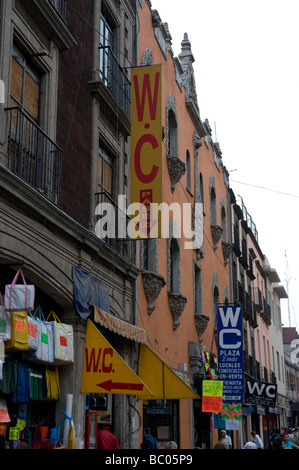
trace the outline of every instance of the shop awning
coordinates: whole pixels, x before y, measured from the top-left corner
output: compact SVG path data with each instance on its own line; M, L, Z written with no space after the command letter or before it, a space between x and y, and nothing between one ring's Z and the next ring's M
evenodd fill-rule
M100 332L92 322L88 318L85 345L81 389L81 393L106 393L145 396L153 396L150 390L121 357Z
M147 346L142 344L140 348L139 363L139 368L138 375L151 391L153 395L144 396L138 396L139 399L147 400L164 399L199 399L200 397L168 366Z
M113 315L110 314L99 308L94 307L94 321L100 324L111 331L129 339L140 343L147 344L147 334L146 330L122 320Z

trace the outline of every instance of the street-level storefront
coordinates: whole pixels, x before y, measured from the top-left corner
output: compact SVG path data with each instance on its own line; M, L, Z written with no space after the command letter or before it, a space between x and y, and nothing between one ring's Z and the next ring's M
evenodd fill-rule
M1 351L0 374L0 401L1 405L0 424L0 433L5 437L10 449L29 448L52 448L59 445L58 429L60 421L61 440L63 436L65 420L65 415L61 413L57 404L61 404L66 414L66 397L61 401L62 395L61 386L74 361L74 335L73 326L63 319L62 310L57 302L25 276L21 269L16 270L7 265L0 264L0 291L1 295L0 322L0 343ZM69 395L68 402L72 402L72 395ZM72 422L69 416L68 425Z

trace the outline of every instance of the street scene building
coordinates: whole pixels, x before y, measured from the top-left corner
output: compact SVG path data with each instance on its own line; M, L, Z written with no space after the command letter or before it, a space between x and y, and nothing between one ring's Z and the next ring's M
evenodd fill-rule
M200 97L205 91L197 92L193 65L195 58L186 32L177 57L173 51L171 34L165 21L147 0L4 0L0 5L0 286L1 297L0 324L0 432L12 448L19 448L21 436L31 448L53 448L56 442L54 430L61 429L60 441L67 449L100 449L100 440L97 429L108 424L121 449L138 449L149 432L162 450L173 440L180 449L212 449L225 428L234 449L241 449L255 431L268 449L273 428L298 427L298 371L289 346L297 339L296 330L286 335L281 322L281 301L289 297L275 269L259 244L257 229L243 199L232 191L220 143L213 141L209 119L200 114ZM219 308L223 312L242 312L242 378L243 396L236 401L210 400L212 386L219 382L219 346L224 344L218 324ZM151 204L159 207L157 219L150 211ZM272 400L264 399L263 389L268 391ZM44 437L36 439L41 429Z

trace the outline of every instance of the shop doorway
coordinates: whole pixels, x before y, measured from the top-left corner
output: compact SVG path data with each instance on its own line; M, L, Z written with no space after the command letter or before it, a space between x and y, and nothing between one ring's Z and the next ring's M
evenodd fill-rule
M201 401L197 400L194 400L194 446L203 449L210 449L211 447L210 419L210 413L202 413L201 408Z
M167 442L171 440L176 442L179 448L179 427L178 422L179 404L179 400L149 400L147 403L143 405L143 425L144 429L149 427L153 436L157 439L159 448L162 449L166 448Z

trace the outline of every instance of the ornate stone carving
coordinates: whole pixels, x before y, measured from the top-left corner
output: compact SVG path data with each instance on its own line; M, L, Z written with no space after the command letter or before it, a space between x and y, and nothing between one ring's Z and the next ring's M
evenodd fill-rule
M198 106L196 88L194 73L193 66L194 58L193 54L191 50L191 44L188 38L187 33L184 33L184 37L181 43L181 54L179 54L179 58L183 69L183 74L182 78L184 86L186 90L186 100L190 100L192 101L197 112L199 115L199 110Z
M193 144L195 149L197 150L202 146L202 142L200 137L197 132L194 132L193 135Z
M222 241L222 248L224 260L224 265L226 266L228 263L229 258L232 251L233 245L228 242L226 242Z
M204 365L202 353L202 346L197 343L193 342L189 342L188 345L188 353L190 368L190 372L192 380L193 381L195 380L194 379L197 375L202 376L206 375L205 374L204 369Z
M212 236L214 247L214 251L216 251L218 243L221 238L223 231L222 227L221 227L217 225L211 225Z
M174 156L167 156L167 162L171 183L171 188L172 192L174 192L175 186L177 183L185 173L186 170L185 163L181 161L178 157Z
M152 51L150 49L146 48L144 51L141 61L141 66L148 66L153 64L153 60Z
M187 299L186 297L180 294L179 294L168 292L168 296L170 309L173 317L173 329L176 330L180 324L178 320L182 313L184 309Z
M143 285L145 293L148 303L148 313L150 316L155 308L153 303L160 293L162 288L165 286L166 282L163 276L152 272L143 271L142 274Z
M201 344L203 340L202 336L206 329L209 321L210 319L209 317L203 314L199 313L194 313L195 323L196 328L199 338L199 344Z

